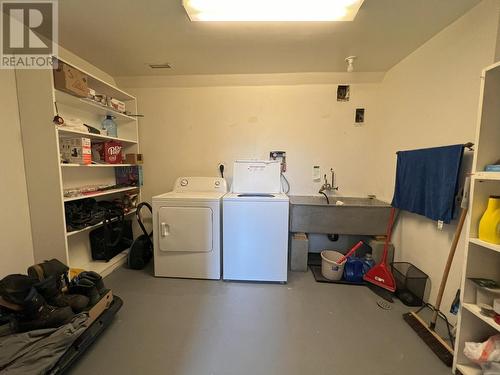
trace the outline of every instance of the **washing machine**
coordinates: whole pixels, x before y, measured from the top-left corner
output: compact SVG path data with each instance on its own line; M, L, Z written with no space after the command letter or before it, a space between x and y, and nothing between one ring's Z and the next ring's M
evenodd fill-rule
M223 260L223 280L232 280L278 282L283 283L287 282L288 252L289 197L281 191L281 167L279 161L267 161L241 160L234 163L232 191L223 197L223 241L224 245Z
M221 279L221 200L227 191L226 181L222 178L212 177L181 177L176 180L173 191L153 197L154 255L154 276L163 277L213 279Z

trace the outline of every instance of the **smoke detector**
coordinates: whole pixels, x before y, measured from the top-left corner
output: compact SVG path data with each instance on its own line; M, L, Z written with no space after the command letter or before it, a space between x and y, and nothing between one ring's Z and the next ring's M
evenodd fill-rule
M352 72L354 71L354 60L358 57L356 56L350 56L346 58L345 59L345 60L347 64L347 72L351 73Z

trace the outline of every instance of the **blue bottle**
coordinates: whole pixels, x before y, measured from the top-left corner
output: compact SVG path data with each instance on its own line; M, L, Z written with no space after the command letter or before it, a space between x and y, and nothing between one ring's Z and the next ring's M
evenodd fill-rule
M106 115L106 117L102 122L102 129L107 131L107 135L111 137L117 137L117 124L114 122L113 117L115 116L110 115Z
M371 253L366 253L363 262L363 274L364 274L375 265L375 262L373 258Z

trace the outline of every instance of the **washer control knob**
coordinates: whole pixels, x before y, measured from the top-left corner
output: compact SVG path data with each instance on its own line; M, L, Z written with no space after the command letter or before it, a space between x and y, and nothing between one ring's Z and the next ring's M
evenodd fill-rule
M215 181L215 187L219 187L220 185L220 181L216 180L218 181Z
M184 178L185 179L181 179L180 184L183 188L184 187L188 185L188 180Z

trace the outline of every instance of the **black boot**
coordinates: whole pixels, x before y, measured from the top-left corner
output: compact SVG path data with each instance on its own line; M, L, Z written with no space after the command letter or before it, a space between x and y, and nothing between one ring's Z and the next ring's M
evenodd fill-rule
M37 292L35 288L31 288L30 292L27 295L22 304L23 310L17 322L16 330L19 332L24 332L38 329L51 328L56 328L70 322L74 316L74 314L69 306L60 308L56 308L48 305L42 296Z
M3 278L0 282L0 294L6 301L17 305L21 305L30 291L32 287L36 284L38 280L29 276L25 275L17 274L12 274Z
M42 262L44 263L39 263L29 267L27 271L28 275L41 281L42 281L51 276L53 276L57 279L66 276L69 269L65 264L56 259L54 259L47 261Z
M89 297L89 307L93 306L100 300L100 295L98 291L93 282L87 279L83 278L77 278L72 279L69 290L70 294L80 294Z
M100 295L106 294L105 293L109 290L105 289L104 283L101 276L97 273L93 271L84 271L77 276L77 278L81 279L83 278L88 280L92 282L97 289Z
M72 310L76 313L82 312L89 304L89 298L83 295L75 294L63 294L61 291L60 284L53 275L43 280L34 285L37 290L44 298L49 305L56 307L63 307L70 306Z

